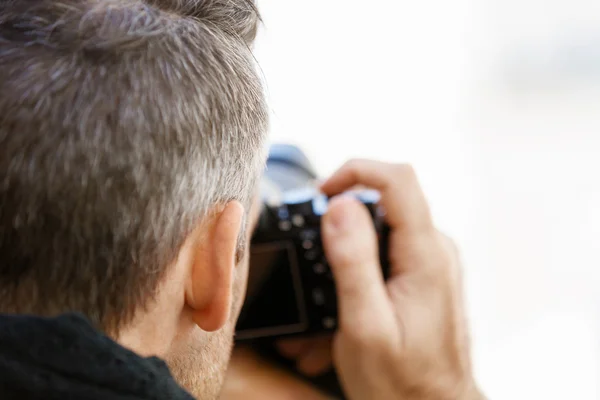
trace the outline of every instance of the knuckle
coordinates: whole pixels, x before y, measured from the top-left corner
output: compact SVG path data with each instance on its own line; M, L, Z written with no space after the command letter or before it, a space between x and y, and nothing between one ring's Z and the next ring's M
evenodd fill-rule
M438 237L441 245L445 251L448 256L454 258L458 258L460 254L460 251L457 243L454 239L442 232L438 231Z
M405 180L410 181L416 181L417 177L415 169L411 164L395 164L394 167L395 175L401 177Z
M355 260L356 255L344 250L345 249L332 248L334 249L326 249L325 252L329 262L331 263L333 268L340 268L347 269L357 263L356 258Z
M345 162L345 163L342 168L346 170L350 170L351 171L359 169L361 164L365 161L364 160L359 158L354 158Z
M375 268L380 268L380 266L365 264L359 264L357 269L343 268L342 272L338 266L338 275L343 274L346 279L344 284L339 284L337 289L342 299L361 299L361 303L365 303L365 298L369 298L373 293L378 291L383 283L379 281L376 277L366 276L360 272L361 267L367 269L375 270ZM370 318L370 314L363 317Z
M460 256L458 247L455 241L445 234L438 232L438 236L440 251L440 260L439 262L443 267L444 274L441 274L441 278L448 280L451 282L461 281L463 273L460 260Z
M450 247L446 237L438 231L436 230L428 234L422 234L415 238L411 245L414 251L413 262L422 266L419 270L420 280L421 284L435 289L437 291L443 290L451 284L454 276L459 273L459 264L457 261L457 257L454 252Z
M358 158L354 158L345 162L341 169L352 176L353 176L357 179L360 178L366 165L368 161L364 159Z

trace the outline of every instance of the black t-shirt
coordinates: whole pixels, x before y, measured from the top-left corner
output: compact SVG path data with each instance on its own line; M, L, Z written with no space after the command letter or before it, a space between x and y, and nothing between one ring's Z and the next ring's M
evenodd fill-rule
M102 399L121 400L193 400L192 396L184 390L174 381L166 364L156 357L143 358L119 345L98 331L80 314L66 314L55 318L47 318L19 315L0 315L0 399L38 400L98 400Z

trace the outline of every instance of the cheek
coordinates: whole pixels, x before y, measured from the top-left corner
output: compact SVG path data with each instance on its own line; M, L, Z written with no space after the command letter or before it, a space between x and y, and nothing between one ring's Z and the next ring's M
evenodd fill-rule
M185 339L181 339L178 345L166 360L176 381L185 388L198 399L218 398L218 394L221 389L231 351L233 340L233 333L226 329L208 334L197 329Z

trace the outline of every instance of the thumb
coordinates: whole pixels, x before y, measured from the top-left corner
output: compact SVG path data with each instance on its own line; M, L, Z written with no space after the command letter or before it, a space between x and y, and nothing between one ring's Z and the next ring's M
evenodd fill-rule
M388 299L381 267L379 261L377 238L373 222L365 206L355 199L348 196L339 196L331 200L328 211L322 222L322 234L325 253L333 273L337 291L339 324L341 330L362 331L366 327L375 327L379 325L382 315L393 315Z

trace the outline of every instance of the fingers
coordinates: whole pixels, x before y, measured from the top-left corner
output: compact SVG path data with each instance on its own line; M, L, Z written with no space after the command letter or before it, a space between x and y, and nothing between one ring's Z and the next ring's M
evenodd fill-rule
M277 348L282 355L288 358L293 359L297 358L307 350L311 345L311 338L291 338L289 339L285 339L277 342Z
M365 328L376 328L394 313L388 300L383 276L379 260L376 234L372 220L366 208L355 199L343 196L335 198L330 202L329 209L322 222L322 233L325 253L333 273L337 291L339 323L341 330L352 332L364 332Z
M332 367L332 349L331 351L332 341L330 336L323 336L321 337L299 338L284 339L277 343L277 347L280 353L287 358L296 360L296 365L299 371L308 376L317 376L326 372Z
M299 371L308 376L317 376L324 373L330 369L332 365L332 350L331 348L332 344L330 338L322 337L321 338L315 339L307 349L298 359L296 364Z
M236 347L233 352L232 357L227 369L227 376L219 399L227 400L240 399L246 400L265 399L280 399L325 400L329 398L312 386L292 375L265 359L249 348Z
M411 231L432 230L433 226L428 205L413 169L409 165L392 164L368 160L353 160L343 166L327 181L321 186L321 190L328 195L338 194L356 185L363 185L381 191L381 204L387 212L386 219L392 228Z

